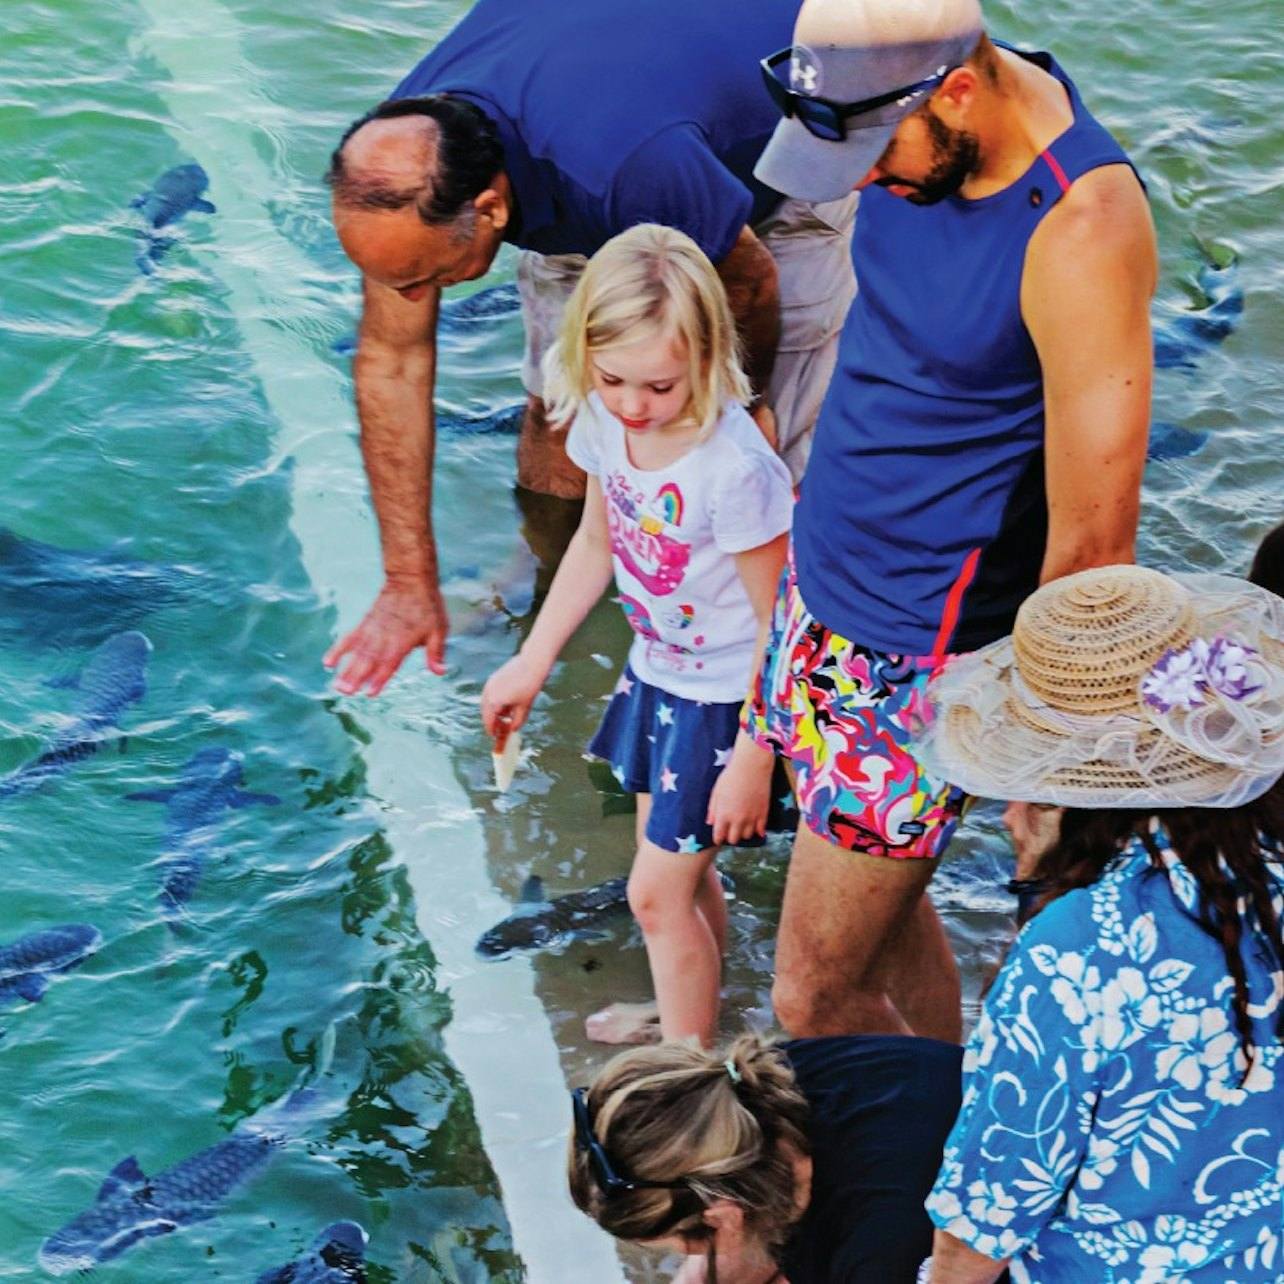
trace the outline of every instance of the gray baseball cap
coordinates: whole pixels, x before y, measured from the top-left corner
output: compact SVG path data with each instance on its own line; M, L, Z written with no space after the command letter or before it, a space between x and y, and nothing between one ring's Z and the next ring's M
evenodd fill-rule
M814 136L794 113L778 124L753 172L762 183L788 195L814 201L833 200L845 195L864 178L887 146L899 122L918 107L950 70L963 64L974 51L983 29L978 0L804 0L795 28L795 42L788 54L788 88L800 99L812 98L844 106L872 101L871 109L843 117L847 135L841 141Z

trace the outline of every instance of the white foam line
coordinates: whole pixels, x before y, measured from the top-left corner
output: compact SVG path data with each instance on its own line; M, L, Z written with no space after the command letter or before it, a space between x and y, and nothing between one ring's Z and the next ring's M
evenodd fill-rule
M514 1243L533 1284L607 1284L624 1279L612 1240L574 1209L564 1191L564 1136L570 1110L556 1047L528 964L514 960L502 967L478 965L471 948L480 931L508 911L486 875L483 834L443 747L396 725L389 709L351 705L373 737L366 756L370 792L384 803L385 834L411 874L420 927L439 961L439 979L449 983L455 1015L444 1033L447 1052L468 1082L484 1146L499 1179ZM378 563L377 543L360 484L360 461L352 439L352 408L346 384L298 331L298 321L329 321L301 287L318 275L314 266L275 230L265 200L278 183L257 149L254 119L278 120L280 111L260 92L242 48L236 18L217 1L140 0L152 24L140 37L146 51L173 79L163 89L180 149L206 168L219 213L209 222L213 261L278 428L274 452L292 460L293 526L306 572L322 600L334 602L343 621L354 622L368 603ZM326 332L324 324L302 327L313 334Z

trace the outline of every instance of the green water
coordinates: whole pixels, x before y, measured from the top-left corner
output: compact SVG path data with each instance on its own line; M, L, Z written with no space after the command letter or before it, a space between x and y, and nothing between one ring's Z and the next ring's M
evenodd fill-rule
M145 700L125 713L126 751L100 753L40 791L0 802L0 943L53 923L91 922L105 937L98 953L35 1003L0 1010L0 1278L35 1279L40 1241L91 1202L106 1172L131 1153L149 1174L181 1161L285 1094L333 1027L334 1059L317 1083L323 1102L257 1182L232 1194L215 1219L135 1247L100 1270L107 1281L247 1280L296 1254L326 1222L351 1217L370 1231L371 1281L604 1280L601 1262L555 1179L565 1111L560 1079L577 1082L602 1055L582 1040L582 1016L605 999L646 994L645 957L630 931L532 963L479 964L468 946L534 871L558 892L625 870L632 819L590 782L581 754L628 638L614 610L601 608L573 644L529 727L530 758L510 796L495 800L474 703L483 679L515 644L502 626L454 642L448 679L430 682L415 659L379 702L342 701L330 694L318 657L362 612L378 578L343 362L331 349L355 324L357 285L334 241L318 176L343 124L381 96L466 6L385 0L354 6L221 0L10 5L0 46L0 389L5 445L0 522L26 537L79 550L107 548L200 572L200 588L136 620L155 645ZM1268 0L1143 0L1104 12L1100 5L989 6L998 34L1054 49L1146 173L1162 247L1161 313L1198 305L1198 251L1237 259L1246 308L1238 329L1190 370L1160 372L1154 417L1211 435L1199 454L1147 469L1142 559L1165 568L1243 569L1257 537L1284 514L1278 426L1284 419L1281 59ZM457 615L491 598L502 567L521 567L509 438L477 436L442 442L437 502L447 587ZM280 796L282 805L229 812L180 932L163 923L156 897L165 813L124 794L168 788L195 750L217 744L245 755L246 788ZM1002 848L992 813L981 813L952 851L935 888L967 975L969 1007L1008 930ZM767 1023L771 939L785 867L780 849L730 858L735 881L727 1019ZM82 663L84 647L38 648L7 635L0 661L0 771L27 759L73 705L44 681ZM441 363L443 403L473 412L516 401L520 326L513 317L449 337ZM195 158L210 171L216 216L190 215L155 277L138 274L129 201L167 167ZM512 276L504 255L491 280Z

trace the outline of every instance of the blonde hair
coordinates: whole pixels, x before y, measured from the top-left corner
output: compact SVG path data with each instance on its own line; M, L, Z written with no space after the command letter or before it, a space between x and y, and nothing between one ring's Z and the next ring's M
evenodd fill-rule
M698 424L700 441L711 435L727 400L748 403L752 390L739 362L737 335L723 285L710 261L691 238L676 230L654 224L639 224L612 238L591 258L569 299L559 337L544 358L545 397L553 422L570 423L592 389L591 354L667 335L685 343L689 361L690 401L680 420Z
M571 1134L568 1161L570 1192L578 1207L619 1239L648 1240L674 1235L709 1240L711 1231L704 1221L704 1209L717 1199L729 1199L743 1210L746 1227L777 1257L799 1213L796 1204L794 1158L811 1153L806 1133L808 1106L782 1053L756 1035L744 1035L722 1050L709 1052L684 1042L628 1050L607 1063L588 1089L586 1104L593 1133L622 1178L686 1182L677 1189L641 1189L605 1195L596 1181L592 1159Z

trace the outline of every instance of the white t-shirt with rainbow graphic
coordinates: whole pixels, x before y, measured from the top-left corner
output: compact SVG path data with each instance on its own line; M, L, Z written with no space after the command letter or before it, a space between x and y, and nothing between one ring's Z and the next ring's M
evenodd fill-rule
M765 544L791 528L793 497L789 473L742 406L728 402L712 435L664 470L642 471L629 462L625 429L593 393L568 430L567 451L573 462L600 480L605 498L619 601L636 635L628 658L639 679L682 698L724 703L743 700L750 681L757 622L732 556Z

